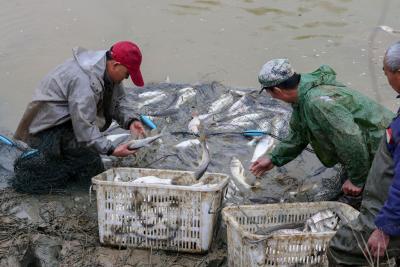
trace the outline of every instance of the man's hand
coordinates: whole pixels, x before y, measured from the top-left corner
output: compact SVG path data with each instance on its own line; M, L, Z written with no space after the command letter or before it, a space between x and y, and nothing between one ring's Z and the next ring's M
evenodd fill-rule
M344 183L342 187L342 190L345 195L354 196L359 196L361 194L362 190L362 188L356 186L349 180L351 179L347 179Z
M367 244L371 254L374 257L383 257L386 250L389 243L390 237L390 236L386 234L382 231L378 229L375 229L370 236Z
M256 160L256 161L252 163L250 167L250 171L256 176L259 177L263 175L266 172L270 170L274 167L274 165L271 160L267 157L261 157Z
M120 157L125 157L133 154L136 153L136 150L129 150L128 148L128 144L122 144L118 146L117 146L112 154L113 156Z
M132 135L140 137L144 137L145 135L145 130L142 123L139 121L135 120L135 121L131 123L130 128L130 132L131 130Z

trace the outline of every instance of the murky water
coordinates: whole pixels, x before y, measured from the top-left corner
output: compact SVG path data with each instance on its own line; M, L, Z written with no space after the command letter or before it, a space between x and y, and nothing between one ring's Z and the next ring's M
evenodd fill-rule
M43 0L24 1L20 0L10 1L0 0L1 5L0 12L0 122L3 127L14 130L34 89L42 77L52 68L71 56L71 48L79 45L93 49L102 49L110 47L114 41L129 39L139 43L144 53L143 70L145 81L164 81L168 76L172 82L193 82L216 80L228 85L242 87L258 87L257 74L261 66L266 60L276 57L288 57L299 72L312 71L321 64L328 64L337 70L340 80L373 97L374 93L368 72L368 37L381 15L382 6L387 1L363 0L278 0L261 1L253 0L232 0L228 1L206 0L139 0L135 1L123 0L117 2L100 0L77 1ZM379 90L382 94L385 104L394 111L396 106L394 94L387 84L380 70L382 54L388 44L397 40L398 36L379 33L375 45ZM397 17L400 9L400 2L392 1L383 23L399 29Z

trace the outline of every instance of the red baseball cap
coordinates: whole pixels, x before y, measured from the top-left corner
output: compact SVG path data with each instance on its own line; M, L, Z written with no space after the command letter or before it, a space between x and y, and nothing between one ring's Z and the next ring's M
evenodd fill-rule
M113 59L117 61L123 65L128 69L130 77L135 85L139 86L143 86L144 84L143 78L140 69L140 65L142 60L142 56L141 52L139 48L135 43L128 41L121 41L114 44L111 49L111 55Z

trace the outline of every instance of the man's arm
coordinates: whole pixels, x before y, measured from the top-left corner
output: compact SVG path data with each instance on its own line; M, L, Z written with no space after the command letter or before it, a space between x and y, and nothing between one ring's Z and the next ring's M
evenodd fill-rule
M90 85L81 80L77 79L70 86L68 97L68 101L69 111L71 118L75 136L76 136L78 142L84 142L87 146L95 148L100 154L112 154L114 150L111 141L107 140L101 133L96 123L97 105L94 95L90 88Z
M276 166L282 166L296 158L308 145L308 141L305 135L305 125L301 125L299 116L297 111L293 111L291 118L290 123L289 135L276 146L270 154L271 162Z
M320 128L327 140L325 141L332 143L335 149L337 156L347 171L351 183L358 187L363 187L370 167L370 163L369 154L365 139L359 127L354 121L352 113L333 99L328 97L318 97L309 102L310 116Z
M388 235L393 236L400 236L400 144L397 143L393 154L394 166L394 175L393 182L389 189L388 197L382 208L376 218L375 221L377 228L381 230Z

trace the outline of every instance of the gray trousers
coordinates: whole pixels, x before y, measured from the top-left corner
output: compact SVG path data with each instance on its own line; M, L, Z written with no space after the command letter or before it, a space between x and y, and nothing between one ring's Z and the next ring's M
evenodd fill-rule
M16 191L28 193L47 193L56 192L65 188L68 182L73 180L87 184L90 183L90 178L104 171L104 167L100 157L97 152L78 143L74 134L71 122L68 122L43 131L29 138L28 143L31 147L39 150L39 155L27 159L21 158L17 159L14 165L15 176L11 183Z
M393 177L394 173L393 169L394 163L388 150L386 144L386 138L384 137L377 151L366 182L363 193L363 199L361 204L359 217L355 220L341 227L331 241L327 253L330 265L333 266L367 266L368 262L363 253L366 248L366 244L371 234L376 228L374 221L376 216L379 212L388 197L388 193ZM387 251L388 258L400 257L400 237L391 237ZM380 260L380 264L388 261L386 256Z

